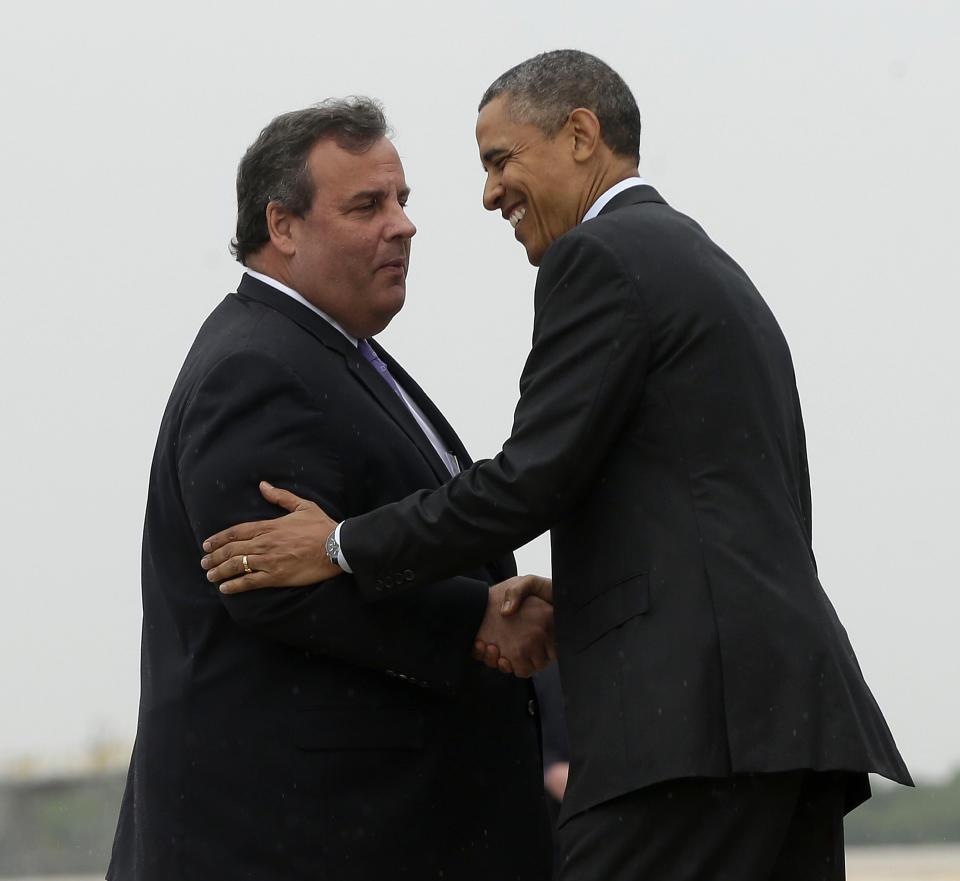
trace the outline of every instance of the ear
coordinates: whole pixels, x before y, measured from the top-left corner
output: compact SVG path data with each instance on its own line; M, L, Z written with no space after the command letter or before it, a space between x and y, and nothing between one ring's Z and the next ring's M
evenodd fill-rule
M577 108L570 112L566 125L572 138L573 156L576 161L585 161L593 156L601 142L599 121L593 112L585 108Z
M293 256L296 252L296 245L293 235L292 225L293 216L276 201L271 201L266 207L266 219L268 231L272 243L284 256Z

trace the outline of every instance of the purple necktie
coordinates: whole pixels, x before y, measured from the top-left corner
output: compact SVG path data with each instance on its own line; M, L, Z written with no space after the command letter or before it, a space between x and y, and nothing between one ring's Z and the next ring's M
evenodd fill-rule
M398 396L403 400L403 397L396 382L390 373L387 366L377 355L366 339L358 339L358 350L378 372Z

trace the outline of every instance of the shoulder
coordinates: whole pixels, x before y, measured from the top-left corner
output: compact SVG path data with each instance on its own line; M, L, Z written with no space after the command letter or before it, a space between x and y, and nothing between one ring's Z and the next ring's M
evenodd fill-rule
M705 256L720 251L696 221L662 202L643 202L621 206L579 225L556 240L545 253L538 278L551 285L571 272L588 273L590 277L601 275L626 275L638 280L652 280L662 275L680 271L703 260Z
M232 294L227 296L205 321L188 356L209 367L223 361L264 365L270 363L291 368L309 370L309 365L319 359L330 359L326 369L332 364L343 363L343 352L349 344L345 339L340 341L336 330L330 326L327 340L282 312L254 299Z
M220 395L234 399L249 400L251 395L265 394L268 389L275 395L282 388L313 398L342 383L347 367L343 353L321 342L319 338L285 315L255 300L229 295L217 307L205 321L187 355L171 397L189 401L199 395Z

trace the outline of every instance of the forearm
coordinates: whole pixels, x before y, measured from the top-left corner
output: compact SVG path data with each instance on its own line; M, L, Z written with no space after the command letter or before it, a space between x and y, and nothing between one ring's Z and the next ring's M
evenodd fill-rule
M474 636L486 609L488 586L478 579L459 577L429 586L418 592L377 604L365 603L346 576L311 587L256 591L224 597L224 604L237 625L265 638L287 644L319 656L390 673L445 691L456 690L470 657Z
M572 265L566 273L556 268L551 274L561 280L583 275L578 284L558 282L539 294L533 345L521 378L521 393L510 438L495 458L475 465L435 491L423 491L345 522L341 529L341 546L362 591L370 597L409 589L523 544L569 514L587 488L622 427L630 408L617 405L620 399L633 400L641 395L649 357L646 328L640 301L631 279L619 271L607 254L596 255L582 249L558 258Z

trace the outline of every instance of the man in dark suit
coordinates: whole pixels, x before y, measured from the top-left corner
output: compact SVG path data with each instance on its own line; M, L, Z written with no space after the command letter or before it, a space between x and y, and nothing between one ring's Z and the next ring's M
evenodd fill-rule
M410 589L551 529L558 651L572 757L562 817L563 879L837 879L843 877L842 814L869 796L867 771L909 784L909 774L864 679L842 626L820 584L811 547L811 510L804 433L790 352L774 317L742 269L691 220L669 207L637 174L640 114L626 84L606 64L582 52L560 51L538 56L508 71L489 88L480 105L476 136L487 177L483 204L509 220L537 273L533 345L523 372L513 431L500 454L442 486L339 524L311 506L271 489L266 495L297 513L273 522L234 527L211 539L204 565L226 591L326 577L348 564L363 595L405 595ZM238 579L237 553L254 553L258 571ZM294 566L274 552L279 539L298 549ZM410 572L399 584L387 574Z
M382 330L403 305L412 226L404 211L409 189L378 105L362 98L284 114L265 128L239 165L236 255L249 271L205 322L184 364L163 418L152 471L144 534L142 691L138 733L108 876L115 881L197 879L321 879L359 881L381 878L546 881L550 874L549 832L543 804L535 704L529 682L503 676L471 658L475 638L511 640L543 667L553 610L545 602L509 633L498 634L503 581L516 573L511 557L494 555L416 592L368 603L343 578L312 588L225 597L206 581L197 565L202 537L225 524L271 511L255 489L258 476L286 483L345 517L425 488L436 488L469 459L458 437L419 387L370 337Z

